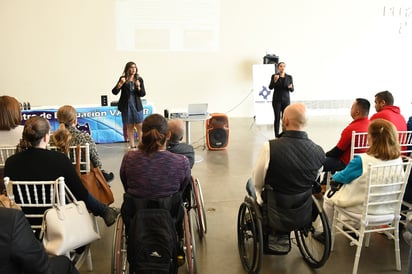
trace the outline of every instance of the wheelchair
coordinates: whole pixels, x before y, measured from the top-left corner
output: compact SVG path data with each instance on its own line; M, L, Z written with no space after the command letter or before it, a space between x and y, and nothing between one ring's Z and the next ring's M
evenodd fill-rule
M312 194L312 218L308 223L292 230L295 236L291 238L290 231L288 235L289 239L289 250L285 252L278 252L269 250L268 245L268 235L272 230L269 229L265 215L263 213L265 205L261 206L257 204L254 187L249 180L247 187L248 194L240 205L238 213L237 226L238 246L240 259L243 267L249 274L257 274L260 270L263 255L285 255L289 253L291 248L291 243L297 244L305 262L312 268L320 268L325 264L329 256L331 247L331 234L327 219L320 202ZM323 234L323 241L314 235Z
M192 178L191 186L189 189L190 193L188 193L189 200L183 200L181 206L183 209L183 240L185 256L185 261L188 274L198 274L196 259L196 245L194 227L196 222L197 231L200 240L203 238L207 230L206 219L202 190L198 179ZM127 235L123 216L119 215L116 220L113 237L111 270L113 274L129 274L129 264L127 258Z

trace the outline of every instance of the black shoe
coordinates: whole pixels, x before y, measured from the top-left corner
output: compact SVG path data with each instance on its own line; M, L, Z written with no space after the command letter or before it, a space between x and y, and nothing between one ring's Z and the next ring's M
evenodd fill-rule
M185 256L183 244L183 240L180 240L179 243L177 254L177 263L178 267L183 266L181 265L185 264Z
M118 209L111 207L107 207L102 216L101 217L103 218L106 225L107 226L109 227L115 223L116 219L119 214L120 213Z
M325 234L326 233L322 232L315 231L313 234L313 238L319 242L323 244L325 244L326 240Z
M108 173L104 170L102 170L103 175L105 178L105 179L108 183L111 182L114 178L114 174L112 172Z

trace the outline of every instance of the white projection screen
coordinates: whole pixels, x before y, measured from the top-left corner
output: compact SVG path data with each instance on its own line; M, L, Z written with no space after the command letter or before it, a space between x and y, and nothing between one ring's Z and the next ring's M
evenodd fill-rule
M218 39L219 21L219 5L218 0L116 0L116 32L117 37L116 42L117 50L128 51L217 51L219 43Z

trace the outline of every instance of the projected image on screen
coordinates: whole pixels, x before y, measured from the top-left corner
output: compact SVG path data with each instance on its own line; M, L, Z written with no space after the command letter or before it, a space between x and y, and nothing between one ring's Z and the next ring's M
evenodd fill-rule
M136 51L216 51L218 47L219 5L219 0L116 0L116 16L117 50Z

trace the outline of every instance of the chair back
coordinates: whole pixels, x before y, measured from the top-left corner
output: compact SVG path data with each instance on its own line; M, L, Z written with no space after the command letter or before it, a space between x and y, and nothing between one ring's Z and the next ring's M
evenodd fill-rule
M90 172L91 168L90 151L90 147L89 143L86 143L83 145L70 146L67 155L72 162L73 166L76 167L76 152L78 146L80 149L79 157L80 169L80 173L86 173ZM48 149L57 151L61 151L55 146L48 146Z
M367 140L367 132L358 132L352 131L351 144L350 160L354 158L354 156L362 153L366 152L369 146Z
M13 198L17 204L21 207L26 217L29 221L33 230L39 230L41 227L44 211L49 208L53 207L55 204L55 195L59 195L60 202L63 206L65 203L65 197L64 178L60 177L56 180L50 181L11 181L8 177L4 177L4 183L7 190L9 190L8 186L11 182L13 186L13 193L7 191L7 195L12 199ZM57 180L58 189L55 188Z
M399 218L403 197L410 172L412 163L410 159L408 162L392 164L381 164L375 165L369 164L367 173L368 172L366 185L367 195L365 195L364 205L363 220L367 220L367 215L382 215L393 214L394 218Z
M353 159L354 156L358 154L364 153L369 147L368 143L367 142L367 132L357 132L353 131L352 133L351 146L351 150L350 159ZM403 156L404 155L405 155L409 156L412 152L412 131L399 131L397 133L398 135L398 139Z
M4 167L6 159L12 155L16 153L16 146L4 146L0 147L0 168Z

